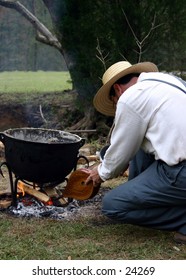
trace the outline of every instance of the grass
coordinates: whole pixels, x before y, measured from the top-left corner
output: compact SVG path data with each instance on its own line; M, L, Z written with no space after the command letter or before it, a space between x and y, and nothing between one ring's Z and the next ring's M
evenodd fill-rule
M4 211L0 211L0 260L65 260L69 259L76 260L181 260L186 259L186 245L177 245L173 240L173 233L156 230L130 225L120 224L112 221L101 215L99 208L94 213L94 208L90 208L88 212L86 208L82 208L78 215L74 215L67 219L59 220L44 217L38 218L29 218L19 217L8 214ZM113 179L104 183L103 187L110 187L115 185L117 181ZM119 177L117 183L122 182Z
M45 72L43 71L31 72L13 71L11 72L0 72L0 91L1 105L14 104L20 104L22 105L36 103L42 101L42 104L52 104L59 103L67 101L72 101L74 97L66 92L64 92L72 89L71 79L69 73L70 72Z
M70 76L68 72L52 72L48 71L48 72L43 71L31 72L13 71L11 72L1 72L0 75L0 92L3 93L7 93L9 94L14 93L12 94L17 93L21 94L26 92L27 93L33 93L38 92L36 93L51 92L60 92L64 90L71 89L72 89L72 85Z
M9 260L23 260L27 259L34 260L67 260L69 257L74 260L107 260L111 259L115 260L122 259L135 260L156 259L177 260L186 258L186 249L184 245L176 247L172 240L172 234L167 232L162 232L130 225L114 224L106 222L104 218L98 221L94 218L88 218L78 221L58 221L47 219L41 219L31 218L33 219L11 217L1 213L0 218L1 222L0 227L1 236L0 237L0 259Z

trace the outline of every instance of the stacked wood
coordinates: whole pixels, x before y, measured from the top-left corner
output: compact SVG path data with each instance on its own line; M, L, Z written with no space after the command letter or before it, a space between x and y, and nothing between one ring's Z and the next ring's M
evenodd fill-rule
M28 186L22 182L20 180L17 185L18 189L19 189L24 192L32 196L45 203L49 202L50 198L49 196L38 190L37 190L30 186Z

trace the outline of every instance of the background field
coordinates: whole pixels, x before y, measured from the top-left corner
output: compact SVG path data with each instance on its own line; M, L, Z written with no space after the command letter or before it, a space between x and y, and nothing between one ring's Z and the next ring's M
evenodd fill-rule
M48 128L54 128L58 126L59 129L63 129L67 126L71 124L71 119L67 125L69 113L69 108L74 108L73 104L76 98L76 94L72 90L72 84L69 72L65 71L58 72L56 71L41 71L33 72L14 71L10 72L0 72L0 96L1 100L0 105L0 131L10 128L28 126L39 127L44 125Z
M27 72L18 71L14 71L10 72L1 72L0 75L0 93L24 93L57 92L72 89L72 85L71 80L69 73L70 72L63 71L65 72L46 71L48 72L42 71L33 72L29 71Z

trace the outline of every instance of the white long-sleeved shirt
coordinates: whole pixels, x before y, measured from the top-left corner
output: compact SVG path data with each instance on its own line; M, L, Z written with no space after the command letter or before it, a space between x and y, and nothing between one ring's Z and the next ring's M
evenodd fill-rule
M147 79L154 79L163 80L176 85L185 90L184 85L172 75L157 72L153 73L144 73L140 74L137 83L126 90L120 97L117 104L115 119L115 126L112 133L111 140L111 144L106 153L103 161L98 167L98 172L103 181L117 176L122 172L127 169L129 161L133 158L137 151L141 148L146 152L154 155L156 160L160 159L170 165L174 165L186 159L186 94L180 90L167 84L155 81L144 81Z

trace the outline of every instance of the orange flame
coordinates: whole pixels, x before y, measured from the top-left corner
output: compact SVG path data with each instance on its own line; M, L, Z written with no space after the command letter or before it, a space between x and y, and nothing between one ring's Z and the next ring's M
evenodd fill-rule
M22 192L22 196L25 196L24 183L20 181L19 181L17 185L18 189Z
M47 202L44 204L50 206L53 205L53 202L51 198L50 198L48 202Z

